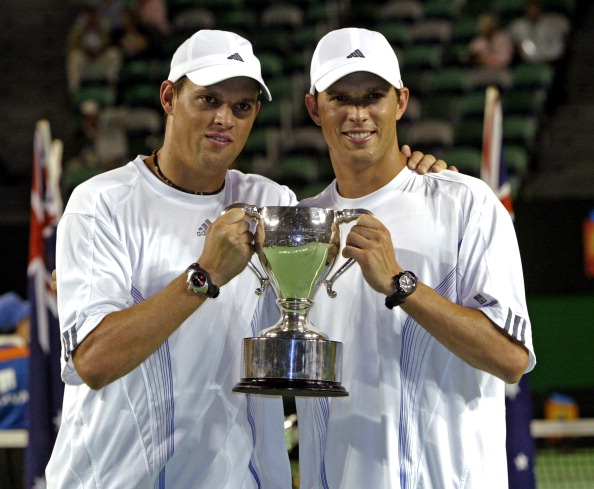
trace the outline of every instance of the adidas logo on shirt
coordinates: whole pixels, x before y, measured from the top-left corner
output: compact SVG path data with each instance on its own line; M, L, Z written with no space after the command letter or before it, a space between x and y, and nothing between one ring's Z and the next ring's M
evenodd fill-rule
M244 61L238 53L235 53L227 57L227 59L231 59L243 62Z
M205 236L208 228L212 223L209 219L206 219L202 225L201 225L197 231L197 236Z
M347 59L349 58L353 58L357 57L361 58L365 58L364 54L358 49L354 51L349 55L348 54Z

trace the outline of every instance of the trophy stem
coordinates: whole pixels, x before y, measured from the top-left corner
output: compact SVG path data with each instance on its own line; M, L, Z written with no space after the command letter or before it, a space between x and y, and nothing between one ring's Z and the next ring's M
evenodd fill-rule
M313 300L309 299L283 299L277 299L277 304L281 312L281 319L273 326L262 331L260 336L267 338L283 338L288 339L297 338L307 340L329 340L328 336L314 326L307 317L310 309L313 304Z

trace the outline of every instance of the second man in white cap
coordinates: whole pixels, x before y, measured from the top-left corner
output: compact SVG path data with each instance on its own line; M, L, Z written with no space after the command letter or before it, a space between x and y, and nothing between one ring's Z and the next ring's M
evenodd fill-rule
M511 218L490 188L480 180L448 171L421 176L407 168L406 158L399 149L397 126L407 107L409 92L403 83L396 54L382 34L364 29L348 28L329 32L318 44L311 64L311 91L305 98L311 119L320 127L327 142L336 180L318 196L304 201L302 205L336 208L365 208L374 214L361 216L344 239L344 255L358 262L335 287L337 299L318 292L311 319L334 340L344 343L342 383L351 395L342 399L298 399L301 487L310 488L355 489L366 487L377 489L478 489L507 487L505 440L504 385L518 381L535 363L518 246Z

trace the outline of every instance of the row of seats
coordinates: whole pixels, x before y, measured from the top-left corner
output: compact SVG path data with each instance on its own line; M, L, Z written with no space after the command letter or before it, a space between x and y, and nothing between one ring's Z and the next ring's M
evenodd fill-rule
M477 175L477 151L480 158L485 87L493 83L501 89L505 124L506 151L510 151L514 175L520 180L527 170L543 107L554 76L552 68L540 65L518 64L502 70L485 70L460 65L457 54L478 32L477 16L486 11L497 11L502 18L519 15L522 2L503 0L474 0L470 1L418 0L369 1L361 5L343 0L299 0L276 2L257 0L167 0L175 33L163 43L163 57L129 60L123 67L119 92L116 97L100 86L83 86L77 97L76 104L87 98L95 98L104 106L120 104L132 108L148 108L160 115L159 84L168 75L168 62L174 49L195 31L202 28L228 29L244 35L251 40L262 65L263 74L273 94L273 102L264 102L249 140L237 164L240 169L262 173L294 187L303 196L325 184L332 176L326 148L319 129L310 121L302 99L308 88L309 61L317 40L328 30L345 25L365 26L379 30L389 39L398 54L405 83L412 95L408 110L400 124L402 142L439 155L447 155L450 161L469 173ZM154 146L155 133L152 127L136 128L129 153L146 153ZM545 8L570 15L573 7L573 0L542 0Z

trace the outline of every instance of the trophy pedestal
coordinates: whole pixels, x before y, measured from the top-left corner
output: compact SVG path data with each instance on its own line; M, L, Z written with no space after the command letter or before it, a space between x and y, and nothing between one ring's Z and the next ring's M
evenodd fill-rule
M328 340L313 339L254 337L243 339L243 360L241 380L232 390L236 392L258 394L321 397L330 397L347 396L348 392L341 386L339 377L342 361L342 343Z

